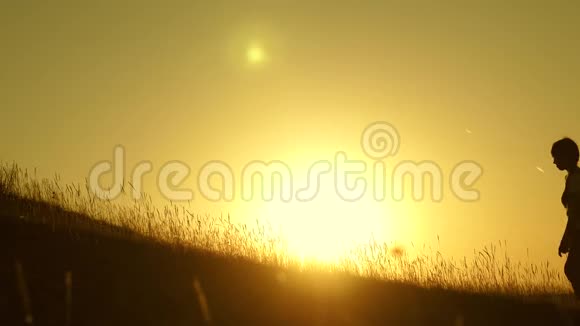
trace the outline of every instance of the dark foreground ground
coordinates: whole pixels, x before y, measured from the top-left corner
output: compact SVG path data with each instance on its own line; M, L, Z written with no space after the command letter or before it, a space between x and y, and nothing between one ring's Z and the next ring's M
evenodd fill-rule
M439 290L429 290L411 286L321 273L303 273L281 270L236 259L221 257L202 252L177 250L153 242L110 234L106 235L31 222L26 218L0 216L0 325L24 325L29 313L33 325L291 325L494 325L570 325L575 314L571 309L564 310L548 303L524 303L512 298L469 294Z

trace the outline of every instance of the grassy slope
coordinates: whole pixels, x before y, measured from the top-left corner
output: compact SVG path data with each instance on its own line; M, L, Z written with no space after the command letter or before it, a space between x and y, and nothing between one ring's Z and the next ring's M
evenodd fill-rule
M149 324L194 325L198 324L241 325L337 325L414 324L474 325L535 323L558 324L570 315L547 303L524 303L512 295L557 293L559 283L553 271L534 268L523 271L497 262L492 250L479 253L474 265L457 266L444 260L413 260L390 256L387 247L372 244L355 253L354 260L345 260L345 268L322 266L300 266L279 251L282 241L265 233L263 228L256 232L222 219L205 219L181 213L177 208L160 211L148 206L117 207L110 202L99 202L89 195L82 197L80 186L67 186L63 189L57 182L35 179L15 166L0 166L0 325L21 324L27 311L33 316L36 325L145 325ZM378 281L351 275L370 270L371 274L384 280ZM65 286L66 275L73 280L69 287ZM495 292L511 295L491 295Z
M395 324L424 325L454 325L461 320L467 325L514 324L562 324L562 315L553 305L542 303L524 303L512 297L464 293L447 290L430 289L393 282L383 282L326 272L303 272L259 264L246 259L234 258L194 249L181 248L148 239L120 229L72 229L63 224L48 224L34 218L3 216L0 220L1 266L2 297L0 319L2 325L20 324L24 319L26 308L23 299L28 296L36 325L66 325L67 310L73 325L375 325ZM65 279L67 271L72 275L71 303L67 305ZM0 202L3 208L18 206L21 199ZM207 302L209 316L204 317L201 301ZM27 291L18 290L19 279L25 280ZM201 286L196 290L194 283L196 279ZM58 212L59 208L43 207ZM17 265L21 266L22 273L18 273Z

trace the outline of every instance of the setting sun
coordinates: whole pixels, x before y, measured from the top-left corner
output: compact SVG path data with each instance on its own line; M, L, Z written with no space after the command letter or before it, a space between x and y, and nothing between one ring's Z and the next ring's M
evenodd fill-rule
M311 259L323 262L333 262L339 259L357 244L366 243L373 237L387 240L391 238L392 225L388 225L390 220L387 216L389 212L377 203L350 203L330 198L316 199L310 202L286 203L264 203L259 210L261 216L274 226L279 228L287 243L289 252L300 259Z

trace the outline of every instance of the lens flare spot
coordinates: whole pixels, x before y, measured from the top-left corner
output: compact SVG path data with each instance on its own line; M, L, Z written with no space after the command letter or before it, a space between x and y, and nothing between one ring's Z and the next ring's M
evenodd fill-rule
M252 45L247 49L246 58L247 56L247 61L251 64L259 64L265 61L265 53L262 47L258 45Z

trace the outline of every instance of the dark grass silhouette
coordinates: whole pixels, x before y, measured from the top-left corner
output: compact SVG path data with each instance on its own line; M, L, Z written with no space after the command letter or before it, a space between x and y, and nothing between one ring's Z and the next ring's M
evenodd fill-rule
M27 323L37 325L500 325L568 325L578 313L542 300L526 300L512 295L463 291L358 277L341 271L305 270L292 266L260 263L249 258L174 242L124 226L105 223L90 216L69 211L60 206L21 196L6 186L9 182L0 182L0 265L0 325L22 325Z

